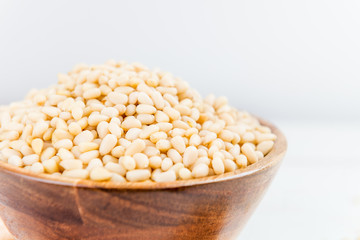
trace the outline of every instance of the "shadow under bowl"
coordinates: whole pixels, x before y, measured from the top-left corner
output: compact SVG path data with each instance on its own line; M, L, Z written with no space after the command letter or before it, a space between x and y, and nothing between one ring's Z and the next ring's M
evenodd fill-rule
M95 182L87 180L76 180L64 179L45 174L37 175L22 169L14 167L0 161L0 216L14 237L19 240L63 240L67 239L80 240L153 240L184 239L188 240L233 239L238 235L263 196L276 173L287 147L286 139L276 127L269 123L261 121L265 125L271 128L277 137L273 150L262 160L244 169L240 169L233 173L227 173L222 175L190 180L164 183L123 183Z

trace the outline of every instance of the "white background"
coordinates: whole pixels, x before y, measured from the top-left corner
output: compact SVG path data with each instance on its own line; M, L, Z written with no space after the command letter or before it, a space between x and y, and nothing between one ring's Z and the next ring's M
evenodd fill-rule
M264 200L244 230L241 239L348 239L360 236L360 180L359 176L360 162L358 151L360 144L360 27L360 0L314 0L230 1L226 0L144 1L63 1L20 1L0 0L0 103L4 104L21 99L30 88L47 86L55 83L57 72L66 72L75 64L81 62L92 64L101 63L109 59L136 61L152 67L159 67L188 81L204 95L211 93L228 96L232 105L273 121L283 129L289 140L289 151L282 168Z

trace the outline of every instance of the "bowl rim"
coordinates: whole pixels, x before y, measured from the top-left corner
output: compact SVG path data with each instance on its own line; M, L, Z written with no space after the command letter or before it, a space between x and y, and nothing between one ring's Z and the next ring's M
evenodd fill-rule
M261 124L270 128L277 137L272 150L261 160L243 169L237 169L236 171L223 174L188 180L178 180L170 182L164 182L160 183L152 182L125 182L121 183L107 182L98 182L90 180L74 179L54 176L47 174L37 174L33 173L28 170L10 165L10 164L0 161L0 171L4 171L8 173L31 181L44 183L63 186L66 187L89 188L125 190L150 190L169 189L187 187L227 181L241 178L259 173L271 167L280 163L286 152L287 148L287 142L285 137L281 131L273 124L259 118L257 118Z

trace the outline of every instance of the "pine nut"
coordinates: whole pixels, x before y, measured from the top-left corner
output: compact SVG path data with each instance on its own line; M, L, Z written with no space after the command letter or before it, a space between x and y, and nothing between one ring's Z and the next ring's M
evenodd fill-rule
M198 157L198 150L193 146L187 147L184 153L183 160L183 164L184 162L185 167L191 166L195 162Z
M70 178L81 179L87 179L89 175L89 172L87 170L83 169L74 169L72 170L67 170L63 172L62 176Z
M63 139L63 140L58 141L55 143L54 144L54 148L57 149L63 148L66 149L70 150L73 146L73 142L71 140L67 139Z
M40 155L43 149L44 143L42 139L38 138L37 138L33 140L32 139L31 145L34 152L38 155Z
M171 139L172 146L181 154L185 152L186 146L184 140L181 136L176 136Z
M254 163L258 161L258 157L255 152L253 148L252 148L250 144L246 143L241 147L241 152L246 156L248 160L251 164Z
M257 150L262 152L264 156L265 155L268 154L273 147L274 143L273 141L269 140L265 141L263 141L257 145Z
M264 158L264 154L260 151L255 151L256 156L257 154L258 160L259 160L263 158Z
M93 99L97 98L101 96L101 90L97 88L91 88L93 89L86 90L83 95L84 98L87 99Z
M138 139L134 141L133 141L127 149L126 148L125 155L128 156L133 156L134 154L142 152L145 148L146 146L144 141L139 139Z
M112 92L108 94L108 97L109 101L116 105L119 104L125 105L128 101L128 96L124 94L115 92Z
M161 168L164 172L165 171L169 170L173 165L173 163L171 159L170 158L166 158L162 161Z
M21 158L19 156L13 155L15 156L11 156L8 160L8 163L12 165L17 167L21 167L23 166L23 162Z
M197 134L195 134L191 136L189 141L189 145L197 147L198 146L201 144L201 139L199 135Z
M161 110L163 109L165 104L164 105L164 100L161 94L161 93L155 91L151 91L150 94L150 96L153 101L156 108Z
M99 157L99 151L97 150L94 150L90 151L83 153L79 156L79 159L83 161L85 163L89 163L91 160Z
M94 168L103 167L103 163L100 159L96 158L94 159L92 159L88 164L86 168L86 170L90 171L94 169Z
M141 169L147 168L149 165L149 160L147 156L148 155L146 155L142 153L135 153L133 157L136 163L136 168Z
M66 159L68 160L64 160L60 162L60 166L62 167L66 170L81 169L83 168L83 164L82 161L73 159Z
M122 176L125 176L126 172L126 169L120 164L115 163L111 162L108 162L105 166L106 169L111 172L116 173Z
M164 113L166 113L168 115L171 120L178 120L180 118L180 114L177 110L170 107L166 107L163 109Z
M82 118L84 113L83 114L83 109L80 107L76 107L72 109L71 112L72 115L75 120L78 121Z
M108 121L109 117L105 115L102 115L97 112L93 112L93 114L92 112L88 118L88 124L91 126L97 126L100 122L104 121Z
M109 180L112 176L112 175L109 171L102 167L98 167L93 169L92 169L90 173L90 179L96 181L105 181Z
M49 116L53 118L59 116L60 112L61 111L57 108L53 107L43 107L42 110L42 112Z
M83 142L79 144L79 149L81 153L88 152L88 151L97 150L99 149L99 145L97 143L91 142Z
M108 133L101 143L99 150L99 151L101 155L105 155L111 152L111 151L116 145L118 140L116 136Z
M139 104L136 108L136 112L139 114L154 114L156 112L156 108L154 106L150 105L143 104Z
M142 92L140 92L138 96L138 102L141 104L153 105L153 101L151 99L146 93Z
M49 159L42 162L42 163L44 167L45 172L50 173L50 174L58 172L59 170L58 166L55 160L53 159Z
M66 149L62 148L61 147L58 151L57 156L59 156L61 160L73 159L75 158L73 154L73 153Z
M155 119L155 117L153 115L149 114L138 114L137 116L137 120L138 120L144 125L146 125L154 123Z
M154 156L150 158L149 161L149 166L154 169L159 169L161 167L162 161L161 157L158 156Z
M216 174L223 174L225 171L225 167L223 162L222 159L217 157L212 160L212 166L215 173Z
M169 151L167 153L168 157L175 163L181 163L182 161L182 157L178 151L174 149L169 149Z
M143 129L139 135L140 138L145 139L150 137L150 135L154 133L159 131L160 130L158 126L156 125L150 125L152 126L147 126L147 127Z
M8 131L10 132L5 132L0 134L0 138L1 142L3 140L11 140L9 141L15 140L19 138L19 133L16 131Z
M165 113L162 111L157 111L155 115L155 118L158 123L163 122L169 122L170 120L169 116Z
M136 182L148 180L150 178L151 174L149 170L131 170L133 171L128 171L126 174L126 179L131 182Z
M163 122L162 123L158 123L157 126L159 127L160 131L167 132L169 132L173 127L171 123L167 123Z
M156 156L160 155L160 151L155 147L149 146L147 146L144 151L145 154L150 157L155 156Z
M117 138L121 138L122 135L124 131L123 130L119 125L113 122L110 122L109 127L108 125L108 130L109 130L111 134L115 135Z
M121 157L119 161L120 161L120 162L126 170L134 170L136 166L136 162L135 161L132 157L128 156L123 156L125 157Z
M170 141L163 139L159 139L161 140L157 141L156 146L156 148L160 150L161 151L165 152L169 150L171 148L171 144Z
M154 179L155 182L167 182L176 181L176 173L174 171L170 170L169 171L160 173L155 176Z
M234 161L229 159L226 159L222 162L224 163L225 171L226 172L232 172L236 170L236 165Z
M260 142L267 141L275 141L276 139L276 135L271 133L264 133L266 134L261 134L256 137L257 142L262 143Z
M131 130L130 128L126 134L125 133L125 138L130 141L133 141L139 138L139 136L142 131L141 129L137 128L131 128Z
M49 124L47 122L41 121L36 123L33 129L33 134L32 132L33 137L42 137L45 132L46 132L49 127Z
M167 135L165 132L156 132L150 135L150 140L154 143L156 143L161 140L167 139L168 136Z
M71 150L71 151L78 160L82 152L80 151L80 147L78 146L74 146Z
M184 167L183 163L176 163L176 164L172 166L169 170L171 170L175 172L178 179L179 175L179 171L183 168L184 168Z
M203 163L199 163L201 164L196 165L193 170L192 172L192 176L196 178L198 178L208 176L209 171L209 167L205 164Z
M123 146L117 146L111 151L111 155L117 158L121 158L119 157L124 156L125 152L125 147Z
M118 174L114 173L113 173L111 178L110 181L113 182L117 183L126 182L126 179L122 176Z
M102 108L101 114L106 116L110 117L110 118L119 116L119 110L115 109L117 108L111 107L107 107L103 109Z
M44 166L40 163L39 162L35 162L30 168L30 172L31 171L36 174L44 173L45 169L44 171Z
M183 168L179 170L179 177L183 180L187 180L192 178L192 174L190 170L186 168Z
M39 160L39 156L35 154L31 154L33 155L28 155L22 158L22 160L25 165L30 166L36 162L40 161Z
M132 116L128 117L127 116L123 122L122 121L121 127L126 130L128 130L132 128L141 128L141 122L134 117Z
M56 151L56 149L52 147L48 147L50 148L46 148L42 153L41 156L41 160L42 162L46 160L51 159L54 155L55 157Z
M78 123L74 122L72 122L69 126L68 128L69 132L70 133L75 136L81 133L82 129L80 125Z
M118 163L119 159L111 155L105 155L104 157L103 155L102 162L105 164L110 163L108 162Z
M79 145L82 142L92 142L94 138L93 134L89 131L87 130L82 132L74 138L74 141L75 145Z
M236 157L236 161L237 165L241 168L245 168L247 165L248 161L246 156L242 154L241 154Z
M109 132L108 127L109 129L109 123L105 121L101 121L97 126L97 132L100 138L103 139Z

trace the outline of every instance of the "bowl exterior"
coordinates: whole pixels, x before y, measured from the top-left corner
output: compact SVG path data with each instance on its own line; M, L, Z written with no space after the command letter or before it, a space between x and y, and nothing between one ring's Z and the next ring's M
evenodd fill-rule
M36 181L0 168L0 214L12 234L19 240L57 240L70 239L97 240L101 239L108 240L128 240L197 239L234 239L239 233L261 199L273 178L281 162L277 160L277 163L254 173L238 178L206 184L165 189L138 190L130 189L104 189L59 185Z

